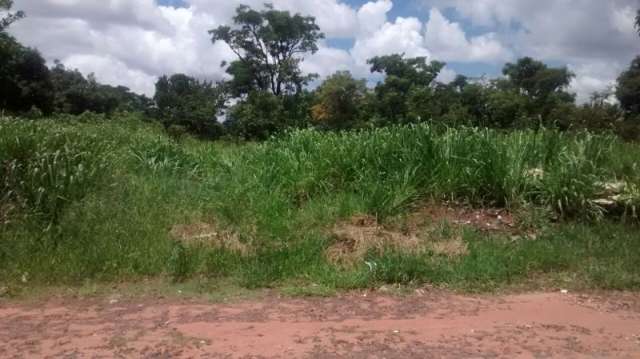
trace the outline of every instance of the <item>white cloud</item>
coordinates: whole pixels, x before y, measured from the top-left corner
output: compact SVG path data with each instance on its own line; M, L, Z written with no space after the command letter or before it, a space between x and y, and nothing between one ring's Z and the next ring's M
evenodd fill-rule
M308 57L302 65L302 70L308 73L315 73L319 75L323 78L328 76L338 71L343 71L348 70L353 71L355 67L353 59L347 51L340 49L328 47L324 45L321 45L317 53Z
M357 17L359 28L359 36L362 37L367 36L375 32L387 22L387 14L393 7L392 1L388 0L380 0L373 2L369 2L363 5L357 12Z
M124 63L112 57L104 57L93 55L73 55L65 58L65 64L70 67L79 69L82 73L94 73L98 82L117 86L122 84L123 79L127 79L128 87L136 92L151 94L154 92L154 84L156 77L147 74L141 71L131 69Z
M447 84L451 82L456 78L457 74L454 70L447 67L444 67L436 79L436 81Z
M433 53L435 57L440 60L451 61L481 61L490 62L503 61L511 59L512 55L496 38L495 33L490 33L468 39L460 24L447 20L437 8L432 8L430 12L429 20L426 25L425 38L425 44Z
M512 1L496 0L422 0L428 9L433 7L454 9L462 17L470 20L475 25L492 28L500 33L500 38L509 45L518 56L530 56L555 63L564 63L574 70L577 76L572 87L578 94L579 102L588 99L591 91L602 90L614 82L618 74L640 51L640 42L634 28L635 11L639 4L637 0L561 0Z
M424 45L424 39L422 35L423 24L416 18L406 18L398 17L394 23L386 22L376 31L367 37L357 38L354 47L351 52L355 60L356 64L361 65L365 64L367 59L376 56L397 53L404 53L407 57L430 56L430 52Z
M276 8L314 16L328 38L352 38L354 46L350 49L331 47L329 41L321 41L318 53L307 57L302 69L326 76L338 70L350 69L357 77L377 78L368 71L366 60L374 56L396 53L458 63L486 63L494 65L516 57L528 55L556 63L567 64L578 75L571 86L583 100L589 92L606 87L640 50L640 40L632 27L638 0L597 1L593 0L473 0L412 0L426 5L427 22L416 16L389 18L394 5L392 0L373 0L357 8L342 0L272 0ZM186 8L159 6L156 0L20 0L15 6L27 11L28 17L12 26L11 31L25 44L39 48L48 61L59 59L71 67L77 67L85 73L95 72L97 77L105 82L122 84L151 95L155 78L163 74L182 72L202 78L220 80L226 76L219 62L234 60L233 52L223 43L211 44L207 31L222 24L229 24L238 4L262 7L265 0L186 0ZM458 18L469 19L472 29L447 17L445 9L454 10ZM447 67L439 78L449 80L455 73Z
M617 77L623 70L626 65L618 62L590 62L582 64L570 66L570 70L574 72L576 76L572 81L570 87L570 91L577 93L577 103L584 103L590 100L591 94L597 91L601 91L611 89L615 85Z
M260 8L266 3L272 3L275 8L305 15L312 15L316 18L316 22L327 35L331 37L346 37L351 36L357 27L356 16L356 10L349 6L337 0L274 0L270 1L260 0L185 0L192 7L195 12L207 13L215 16L220 23L225 22L229 22L239 5L246 5L256 8Z

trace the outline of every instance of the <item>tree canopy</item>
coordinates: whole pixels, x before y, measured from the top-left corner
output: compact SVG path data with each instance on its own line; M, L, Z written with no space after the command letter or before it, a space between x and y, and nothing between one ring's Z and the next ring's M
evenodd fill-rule
M223 107L224 101L224 95L220 87L208 81L201 81L183 74L175 74L169 77L165 76L160 77L156 83L156 90L154 100L157 106L158 116L166 128L179 127L183 130L202 137L211 138L218 138L223 130L217 120L217 116Z
M507 63L503 69L503 74L508 77L511 82L518 90L535 99L545 99L554 94L566 94L565 91L574 76L566 67L558 68L549 68L546 64L528 57L520 58L516 63Z
M386 75L384 81L376 86L375 90L378 103L378 111L381 117L387 122L395 122L407 120L408 112L407 101L411 92L424 90L429 92L428 88L431 85L445 65L443 62L434 61L428 62L426 57L405 58L403 54L392 54L394 55L381 56L370 59L366 62L371 66L371 73L376 72Z
M25 15L24 11L10 12L13 5L13 0L0 0L0 11L6 11L6 15L0 19L0 32L4 31L7 28L14 22L24 17Z
M636 114L640 114L640 55L633 60L628 69L621 74L618 79L618 84L616 90L616 95L622 108L626 111Z
M328 77L316 91L316 99L315 104L312 108L312 116L314 121L320 125L329 128L337 129L354 127L355 123L358 119L363 100L367 93L366 82L363 80L355 80L349 71L340 71Z
M253 90L268 91L277 96L287 94L298 93L315 75L304 75L300 68L300 64L303 60L303 55L307 53L314 53L318 50L317 41L324 37L315 22L315 18L298 14L292 15L287 11L276 10L270 5L265 5L265 10L255 10L245 5L241 5L236 10L236 14L233 19L234 26L221 26L209 31L213 43L224 40L239 59L231 63L227 71L234 77L229 86L235 94L246 94Z
M14 112L25 112L34 107L46 113L51 113L53 109L53 90L49 72L44 59L37 50L26 47L22 45L6 32L0 32L0 76L0 105L2 109Z

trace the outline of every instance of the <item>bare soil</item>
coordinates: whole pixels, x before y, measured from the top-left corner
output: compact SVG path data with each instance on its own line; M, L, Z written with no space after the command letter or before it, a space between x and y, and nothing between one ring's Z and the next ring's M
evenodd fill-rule
M0 302L0 358L63 357L162 357L261 358L394 358L491 357L516 358L547 357L570 358L595 357L640 358L640 293L581 294L543 293L502 296L462 296L440 291L418 290L413 294L401 296L370 292L352 293L330 298L291 299L270 294L263 298L218 304L189 300L140 298L134 299L98 298L88 299L56 298L37 303Z

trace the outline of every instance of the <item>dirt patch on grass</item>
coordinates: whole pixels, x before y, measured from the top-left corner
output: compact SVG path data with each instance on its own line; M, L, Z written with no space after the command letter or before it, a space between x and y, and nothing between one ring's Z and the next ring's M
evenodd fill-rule
M333 228L332 233L335 240L334 244L327 249L326 254L329 261L335 264L343 266L352 266L364 259L368 253L373 252L380 254L386 249L391 249L409 253L418 251L421 248L419 239L414 235L401 233L384 229L378 222L375 217L363 215L355 215L350 221L339 223Z
M243 254L249 253L249 247L240 241L239 236L234 232L226 230L220 230L216 225L205 222L195 222L188 224L179 224L172 227L169 234L172 239L181 243L187 246L207 246L224 249Z
M483 232L492 232L515 233L517 230L516 221L512 213L503 208L476 208L456 203L445 203L439 204L433 203L429 203L422 206L408 216L406 223L407 230L416 231L423 227L432 225L435 223L447 222L455 226L463 226L470 227Z
M452 258L460 257L468 254L468 247L462 236L465 229L494 233L503 233L514 238L535 238L535 235L530 235L517 225L515 216L506 209L498 208L475 208L455 203L429 203L417 208L399 223L381 224L373 216L357 215L334 226L330 232L335 242L325 251L329 261L335 264L348 267L362 262L368 253L382 254L386 249L409 254L418 254L427 252Z

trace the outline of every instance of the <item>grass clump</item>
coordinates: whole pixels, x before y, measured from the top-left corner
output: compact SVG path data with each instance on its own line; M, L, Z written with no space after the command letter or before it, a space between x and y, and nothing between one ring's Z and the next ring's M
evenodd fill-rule
M640 242L637 229L640 148L605 135L569 134L546 130L507 132L469 128L440 130L424 124L354 132L328 133L312 130L294 131L260 144L205 143L188 137L174 142L159 129L133 118L97 122L7 119L0 121L0 281L18 285L82 283L88 280L117 281L166 276L178 282L202 275L249 288L298 285L311 292L376 286L386 283L418 284L427 283L471 290L487 290L534 281L539 275L562 287L639 288ZM488 231L474 224L454 223L414 229L414 233L405 232L394 222L407 222L424 201L428 203L460 203L470 208L497 208L512 213L523 235L514 235L511 229ZM332 229L359 214L374 221L373 231L384 238L376 243L361 243L360 251L345 267L326 256L340 242ZM615 194L616 209L601 205L604 188L613 182L624 183L624 191ZM406 238L422 242L416 247L403 242Z

